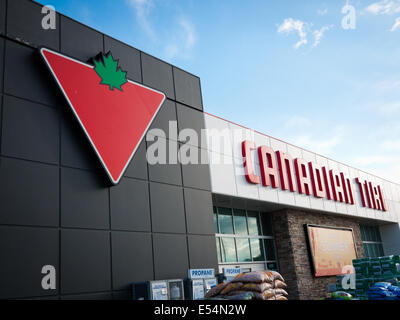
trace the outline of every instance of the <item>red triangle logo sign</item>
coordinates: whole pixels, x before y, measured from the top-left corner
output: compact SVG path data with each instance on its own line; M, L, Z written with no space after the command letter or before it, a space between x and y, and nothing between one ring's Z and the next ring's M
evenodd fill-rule
M77 60L46 48L41 48L40 52L91 144L112 182L117 185L134 154L165 99L165 95L161 92L126 79L126 73L117 67L118 62L113 60L110 53L102 57L102 61L96 61L94 66Z

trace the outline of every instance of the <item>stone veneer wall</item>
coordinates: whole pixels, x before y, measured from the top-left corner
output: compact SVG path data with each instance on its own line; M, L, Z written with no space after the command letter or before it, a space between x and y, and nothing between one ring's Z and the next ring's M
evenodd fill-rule
M358 259L364 257L364 253L358 220L353 218L302 211L290 209L273 212L273 219L275 234L278 259L279 263L280 271L288 286L289 299L311 300L326 297L328 293L327 285L331 283L335 283L335 276L329 277L313 277L311 266L307 245L306 235L304 229L304 224L313 224L325 226L340 227L347 227L353 229L358 255Z

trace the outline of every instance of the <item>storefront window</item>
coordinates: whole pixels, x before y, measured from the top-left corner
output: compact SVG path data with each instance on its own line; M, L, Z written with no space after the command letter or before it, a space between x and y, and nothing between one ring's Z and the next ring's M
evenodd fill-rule
M217 253L218 261L220 264L221 260L221 253L220 242L220 238L217 237L216 239L216 243Z
M265 259L263 247L263 240L261 239L250 239L251 246L252 260L255 261L264 261Z
M275 260L275 252L274 241L269 239L265 239L264 241L265 245L265 250L267 258L269 261Z
M376 227L374 228L375 240L378 242L382 242L379 229L380 228Z
M364 241L363 245L364 251L366 257L379 257L384 256L383 248L382 244L374 243L365 243Z
M360 232L362 240L366 239L365 238L365 228L364 227L360 225Z
M262 223L263 235L268 236L273 236L273 231L272 216L269 214L264 214L262 213L260 214Z
M374 226L360 225L361 239L362 237L364 252L366 257L379 257L384 255L383 246L380 234L379 228L378 226Z
M241 262L251 262L251 256L250 252L249 239L247 238L236 238L236 244L238 256L238 261Z
M247 235L248 233L247 226L246 211L244 210L234 209L234 219L235 229L235 233L239 235Z
M232 210L227 208L219 208L218 211L218 217L219 227L220 233L225 234L234 234L233 227Z
M217 215L217 211L216 207L213 207L213 211L214 223L215 233L219 233L219 229Z
M274 265L273 269L277 271L277 266L275 246L275 242L273 235L272 220L270 214L244 210L219 207L214 207L214 222L217 240L216 241L219 263L226 264L235 262L242 263L264 263L266 268L270 268Z
M221 237L221 248L222 258L222 262L236 262L237 260L236 255L236 251L234 238L225 237Z
M249 234L252 235L260 235L262 234L261 230L261 226L259 217L259 213L257 212L252 211L248 211L248 220Z

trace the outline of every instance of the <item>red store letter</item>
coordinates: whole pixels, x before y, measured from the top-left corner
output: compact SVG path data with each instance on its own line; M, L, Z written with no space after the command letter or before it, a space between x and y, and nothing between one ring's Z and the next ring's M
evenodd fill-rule
M301 194L306 193L304 194L310 195L311 193L311 184L310 175L307 171L307 164L305 160L300 158L296 158L295 160L295 164L296 174L299 192Z
M377 209L376 196L374 189L371 182L368 182L370 194L371 200L372 205L373 209Z
M323 174L325 183L326 193L327 199L332 200L332 192L331 187L330 180L327 169L326 167L322 167Z
M293 163L292 159L290 155L282 152L280 151L276 151L279 167L280 176L281 184L281 188L282 190L286 190L290 189L291 193L296 191L296 187L294 183L294 174Z
M369 189L368 184L368 183L365 179L364 184L364 188L368 204L368 206L369 208L373 208L372 202Z
M309 165L309 169L310 175L313 191L314 196L317 198L324 198L326 195L325 189L324 187L322 175L322 171L321 167L318 166L313 164L313 162L309 162L308 165Z
M339 176L332 171L334 170L330 170L329 172L331 181L332 191L333 197L335 201L345 202L344 201L344 189Z
M260 146L258 149L259 160L260 164L261 174L262 186L272 186L272 188L279 188L278 171L275 158L275 154L272 148L265 146Z
M387 209L383 194L383 191L380 186L376 187L378 188L379 198L381 203L382 209L382 211L387 211Z
M260 178L254 172L252 159L251 154L251 150L257 149L255 147L255 143L251 141L246 140L242 142L242 155L244 159L244 168L246 180L250 183L255 184L259 184L260 182Z
M344 191L345 201L346 203L354 205L354 200L353 196L352 187L350 181L350 179L345 176L343 172L340 173L342 185Z
M359 187L359 189L361 197L361 202L363 207L366 207L366 203L365 198L363 186L361 182L360 183L359 178L356 178L355 180Z

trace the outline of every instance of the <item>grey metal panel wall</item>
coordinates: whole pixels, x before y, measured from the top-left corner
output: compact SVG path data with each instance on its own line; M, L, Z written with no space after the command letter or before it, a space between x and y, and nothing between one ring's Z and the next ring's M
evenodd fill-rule
M196 168L177 165L147 165L146 150L150 143L143 141L118 186L111 186L90 146L36 50L42 44L85 61L101 51L111 50L128 72L129 78L165 92L168 97L152 127L168 128L168 121L177 119L179 128L191 127L198 129L204 127L200 82L199 78L57 13L57 30L48 32L40 28L41 5L27 0L0 0L0 224L0 298L112 299L129 298L129 286L130 282L166 278L184 278L188 267L217 267L208 165ZM55 290L43 290L41 268L50 264L57 268L57 286Z

